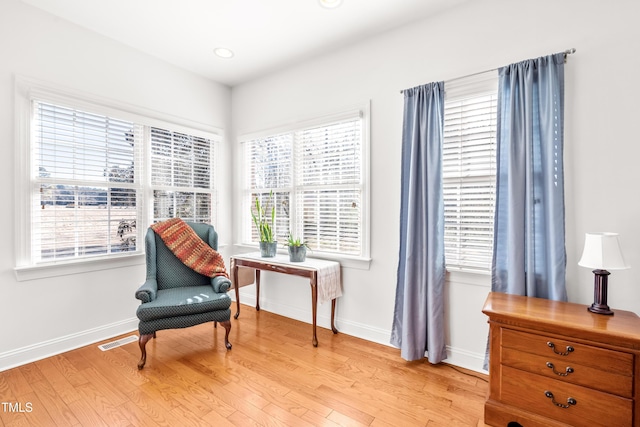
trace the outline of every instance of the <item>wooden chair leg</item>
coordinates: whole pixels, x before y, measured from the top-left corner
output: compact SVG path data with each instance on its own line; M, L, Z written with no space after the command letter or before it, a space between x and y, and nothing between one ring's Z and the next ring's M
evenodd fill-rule
M155 332L151 334L140 335L139 338L139 344L141 351L141 358L137 366L139 370L143 369L144 366L146 362L146 345L147 343L152 337L155 338Z
M219 323L225 328L225 339L224 337L225 342L225 346L229 351L232 347L232 346L228 339L231 328L231 324L230 320L227 320Z

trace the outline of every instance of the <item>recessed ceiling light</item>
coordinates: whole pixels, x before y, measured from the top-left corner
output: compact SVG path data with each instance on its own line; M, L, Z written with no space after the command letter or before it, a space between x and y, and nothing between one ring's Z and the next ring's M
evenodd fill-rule
M331 9L336 8L342 4L342 0L319 0L320 5L325 8Z
M220 47L214 50L214 52L218 57L226 59L232 58L234 56L234 52L229 49Z

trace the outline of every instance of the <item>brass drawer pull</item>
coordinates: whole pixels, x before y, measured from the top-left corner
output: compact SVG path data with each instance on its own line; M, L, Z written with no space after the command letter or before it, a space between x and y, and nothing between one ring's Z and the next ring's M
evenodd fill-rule
M555 401L553 393L549 391L545 391L545 395L546 397L551 399L553 404L558 407L563 408L565 409L570 407L572 405L576 405L577 403L576 399L570 397L567 399L567 403L566 405Z
M555 346L556 345L552 342L547 342L548 347L550 347L553 351L554 353L562 356L566 356L570 353L574 351L574 348L571 346L566 346L566 351L564 352L560 352L556 351Z
M552 369L553 373L559 376L567 376L575 371L574 370L572 367L566 367L565 372L560 372L555 370L555 367L553 363L549 362L547 362L546 365L548 368Z

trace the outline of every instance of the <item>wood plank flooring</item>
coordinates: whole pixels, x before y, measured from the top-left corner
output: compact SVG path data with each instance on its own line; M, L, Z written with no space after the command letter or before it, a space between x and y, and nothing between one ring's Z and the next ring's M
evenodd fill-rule
M483 406L488 388L487 376L443 364L434 366L425 361L407 362L400 358L399 350L369 342L340 333L334 336L329 329L318 328L319 347L314 348L311 343L311 325L263 311L257 312L253 307L243 306L239 320L232 319L231 342L234 348L228 352L224 346L224 328L209 323L186 329L161 331L147 345L147 364L141 372L136 367L140 354L137 341L103 352L95 344L0 373L0 427L34 426L276 426L429 426L483 426Z

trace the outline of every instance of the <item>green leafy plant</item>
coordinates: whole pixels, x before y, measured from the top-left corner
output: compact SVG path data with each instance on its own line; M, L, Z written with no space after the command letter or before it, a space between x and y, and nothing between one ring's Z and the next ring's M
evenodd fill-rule
M258 231L260 242L265 242L272 243L276 241L275 236L273 231L275 223L276 211L273 202L273 191L270 191L267 203L263 206L260 202L259 198L256 195L255 204L255 208L256 212L254 212L252 207L251 213L253 221ZM270 215L268 217L267 210L269 205L271 205Z
M288 246L289 260L292 262L304 262L306 258L306 253L308 248L309 248L307 244L300 239L294 237L290 232L287 239L284 245Z
M305 241L304 243L301 239L297 238L293 238L295 237L290 233L288 236L287 240L284 245L287 246L297 247L304 246L308 249L309 247Z

